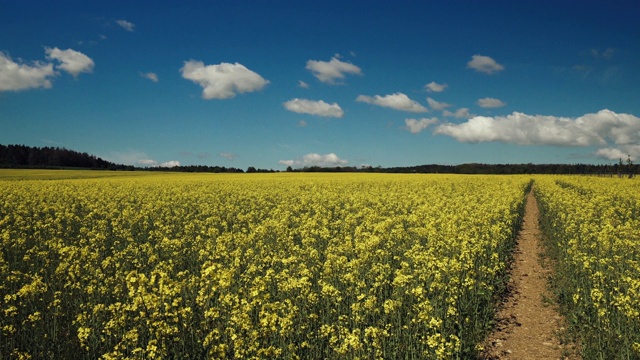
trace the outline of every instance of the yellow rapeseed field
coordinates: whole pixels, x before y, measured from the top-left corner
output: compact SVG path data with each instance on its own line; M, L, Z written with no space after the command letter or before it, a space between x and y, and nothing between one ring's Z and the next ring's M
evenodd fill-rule
M639 179L583 177L566 177L548 176L536 178L536 192L541 209L543 229L547 237L547 244L556 263L556 290L574 335L580 342L584 359L640 359L640 183Z
M391 175L377 174L179 174L94 172L38 173L34 181L27 171L2 170L0 184L0 358L154 359L159 358L379 358L471 358L493 320L495 302L506 281L506 268L522 216L525 194L533 181L527 176ZM564 298L574 305L573 321L588 330L585 339L604 347L616 343L629 358L638 355L640 272L638 260L638 183L619 179L536 177L536 192L542 206L544 231L559 255L559 274L564 276Z

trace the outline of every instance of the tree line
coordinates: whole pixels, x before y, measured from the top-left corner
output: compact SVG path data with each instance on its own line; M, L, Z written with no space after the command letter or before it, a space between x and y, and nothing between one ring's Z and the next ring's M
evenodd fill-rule
M314 166L295 169L288 167L286 172L360 172L383 173L435 173L458 174L566 174L612 176L626 176L631 177L640 171L640 167L632 162L629 155L625 163L622 159L616 164L519 164L492 164L474 163L455 165L447 165L435 164L388 168L367 166L325 167ZM0 145L0 168L52 168L56 169L73 168L87 169L164 171L185 172L240 173L246 172L235 167L195 165L168 167L141 168L130 165L115 164L92 155L58 147L33 147L22 145ZM248 173L280 172L272 169L258 169L251 166L246 171Z
M117 164L89 154L85 152L79 152L59 147L34 147L23 145L4 145L0 144L0 168L22 168L45 169L85 169L108 170L123 170L132 171L136 170L155 171L198 172L210 172L214 173L227 172L245 172L241 169L216 166L193 165L185 166L141 168L130 165Z
M454 174L502 174L506 175L515 174L557 174L580 175L617 176L632 176L637 173L640 169L639 165L633 164L630 161L626 164L621 163L609 165L605 164L534 164L530 163L524 164L495 164L473 163L454 165L448 165L434 164L400 167L391 167L387 168L379 167L321 167L315 166L298 169L287 168L287 171L294 172L360 172L383 173L431 173Z
M5 168L74 168L116 170L132 170L133 166L122 165L113 163L87 153L82 153L64 148L56 147L33 147L22 145L4 145L0 144L0 167Z

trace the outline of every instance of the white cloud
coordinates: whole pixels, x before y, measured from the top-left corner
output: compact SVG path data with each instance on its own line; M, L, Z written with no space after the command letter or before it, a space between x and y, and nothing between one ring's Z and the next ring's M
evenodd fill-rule
M498 63L492 58L487 56L477 55L473 55L471 60L467 63L467 67L476 70L474 71L490 74L496 73L503 70L504 66Z
M162 167L173 167L180 166L180 162L175 160L171 160L171 161L161 163L159 166Z
M127 31L131 32L135 31L134 30L135 25L132 23L128 21L124 20L116 20L116 23L121 27Z
M281 164L287 166L292 166L296 165L296 160L279 160L279 164Z
M56 47L54 48L45 48L47 59L51 60L54 59L60 62L61 64L56 66L57 69L61 69L71 74L72 76L77 77L79 73L88 73L92 72L95 64L93 60L83 53L71 49L61 50Z
M464 118L469 118L474 116L470 113L468 108L460 108L453 112L447 110L443 111L443 116L447 117Z
M157 161L150 159L139 159L137 162L138 165L147 166L156 166L158 165Z
M0 91L16 91L34 88L52 88L52 83L50 78L55 76L56 74L51 63L47 63L35 62L30 65L15 62L6 54L0 51Z
M429 126L438 122L438 119L434 117L435 118L428 119L430 118L423 118L418 120L416 119L405 119L405 123L406 127L404 127L412 133L418 133L425 129Z
M140 74L141 76L154 82L158 82L159 80L158 76L157 74L152 72L147 72L149 73L142 73Z
M620 145L616 148L611 147L598 149L595 153L596 156L604 159L613 160L617 160L621 159L625 161L629 155L632 161L637 162L640 157L640 144L626 144L624 145Z
M294 112L321 116L326 117L335 117L339 118L343 116L344 113L340 106L336 103L331 104L327 103L322 100L316 101L296 98L283 103L284 107L288 110Z
M143 167L171 167L180 166L180 161L173 160L161 163L157 161L152 159L144 152L133 149L130 149L122 152L112 152L110 156L105 157L106 160L119 164L142 166ZM181 155L191 154L189 153L183 153Z
M595 113L586 114L575 119L565 117L532 115L516 112L504 117L490 117L476 116L461 124L445 123L436 127L434 133L448 135L462 142L502 142L523 145L586 146L597 146L601 148L595 152L597 156L615 159L626 153L636 156L640 155L640 118L629 114L619 114L606 109Z
M307 89L310 87L307 83L301 80L299 80L298 85L298 87L302 88Z
M106 160L119 164L131 165L138 164L140 160L149 159L148 155L146 153L133 149L129 149L124 151L114 151L109 155L105 157L105 161Z
M168 162L159 163L156 161L151 159L145 158L137 160L137 164L144 167L173 167L180 166L180 162L175 160L167 161Z
M337 84L336 80L344 79L346 74L361 75L362 73L360 68L350 63L341 61L335 55L329 62L313 60L307 60L306 69L310 70L317 79L324 83L331 84Z
M429 92L441 92L445 90L448 86L447 84L439 84L435 82L432 81L431 83L425 85L425 89Z
M445 109L451 106L450 104L442 102L439 102L429 97L427 98L427 102L430 108L440 111Z
M356 99L357 102L362 102L376 105L384 107L388 107L393 109L412 112L428 112L427 108L415 101L410 99L408 96L402 93L396 93L384 96L376 95L372 97L364 95L359 95Z
M268 84L269 82L256 73L250 70L241 64L222 63L217 65L211 65L205 66L202 61L188 60L180 70L182 77L197 83L203 88L202 97L205 99L227 99L235 97L237 93L244 93L258 91Z
M221 152L220 151L219 156L228 160L233 160L237 158L237 155L233 153L225 152Z
M331 153L323 155L315 153L309 153L311 154L303 155L302 159L292 160L280 160L279 163L283 165L295 167L310 167L314 166L325 167L331 167L342 166L348 164L348 160L340 159L335 153Z
M480 107L485 108L497 108L502 107L506 105L507 104L500 100L499 99L486 97L487 98L482 98L477 101L477 103Z
M601 158L613 160L618 159L626 159L628 154L631 154L629 153L617 148L601 148L601 149L596 150L595 155Z

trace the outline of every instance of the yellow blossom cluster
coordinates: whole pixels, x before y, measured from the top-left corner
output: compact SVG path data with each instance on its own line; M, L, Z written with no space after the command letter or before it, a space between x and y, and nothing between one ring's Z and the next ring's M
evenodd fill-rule
M548 247L556 263L556 277L555 286L572 328L581 341L583 357L591 359L640 359L640 182L636 179L601 178L595 177L547 177L536 178L535 192L541 206L543 230L546 234Z
M496 298L506 281L506 268L522 218L524 196L531 184L530 177L427 175L342 174L155 174L48 180L0 180L0 356L19 358L157 359L191 358L236 359L278 358L379 359L410 358L445 359L471 357L492 320ZM619 299L621 310L634 305L633 300Z

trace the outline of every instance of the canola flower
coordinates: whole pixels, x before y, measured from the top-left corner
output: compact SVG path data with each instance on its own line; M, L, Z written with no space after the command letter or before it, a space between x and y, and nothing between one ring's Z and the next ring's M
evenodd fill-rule
M541 209L543 230L546 236L546 241L556 265L555 288L570 324L571 331L579 341L583 357L587 359L640 359L640 184L637 180L589 177L545 177L536 178L535 190Z
M153 359L174 358L251 359L260 358L306 359L415 358L435 359L468 358L483 339L493 317L495 301L506 281L506 267L522 217L524 196L531 183L530 177L427 175L321 174L216 175L212 174L151 174L77 179L0 181L0 357L19 358ZM620 308L633 308L633 301L619 298Z

